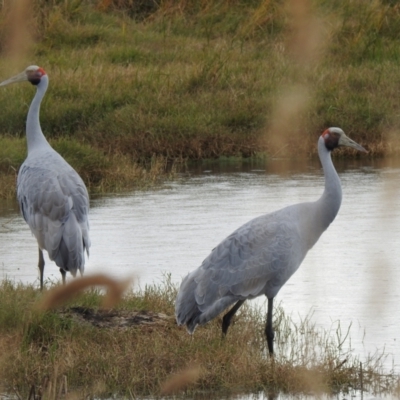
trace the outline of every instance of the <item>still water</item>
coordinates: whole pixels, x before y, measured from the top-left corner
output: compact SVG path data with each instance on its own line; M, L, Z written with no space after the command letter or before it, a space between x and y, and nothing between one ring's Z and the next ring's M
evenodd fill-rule
M217 244L239 226L254 217L294 203L316 200L322 192L324 181L318 161L289 162L275 159L265 165L243 164L226 167L220 164L204 164L155 190L140 191L127 195L111 195L92 200L90 217L92 246L90 257L86 265L86 273L104 272L118 278L135 275L137 285L162 282L165 274L171 274L172 281L178 283L190 271L197 267ZM342 181L343 201L338 216L307 256L300 268L279 293L276 300L293 319L299 321L311 314L314 322L334 334L338 321L345 332L350 325L351 346L361 359L384 349L390 356L385 363L388 369L400 370L400 358L400 164L393 162L380 162L363 159L359 161L334 161ZM0 278L6 277L13 280L38 284L37 259L37 246L15 203L0 203ZM44 279L56 281L61 277L56 266L47 260Z

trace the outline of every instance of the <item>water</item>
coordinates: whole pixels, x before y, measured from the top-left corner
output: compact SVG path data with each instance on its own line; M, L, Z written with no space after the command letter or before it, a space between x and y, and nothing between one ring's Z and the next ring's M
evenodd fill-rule
M287 163L283 160L275 160L264 166L247 164L228 169L218 164L203 165L156 190L102 197L93 200L90 217L92 246L90 258L86 266L87 273L104 272L118 278L135 275L136 285L162 282L166 273L171 274L172 282L179 282L190 271L199 266L215 245L242 224L254 217L297 202L315 200L322 193L323 177L318 162ZM362 358L384 349L389 356L385 367L400 370L400 322L398 306L400 302L400 269L398 265L400 258L400 165L364 159L358 162L334 160L342 181L343 201L338 216L307 256L300 268L279 293L276 299L295 320L303 319L311 313L316 324L335 334L338 320L344 332L351 325L351 347ZM37 246L15 203L0 203L0 277L38 284L37 259ZM60 275L54 264L46 260L45 279L59 281Z

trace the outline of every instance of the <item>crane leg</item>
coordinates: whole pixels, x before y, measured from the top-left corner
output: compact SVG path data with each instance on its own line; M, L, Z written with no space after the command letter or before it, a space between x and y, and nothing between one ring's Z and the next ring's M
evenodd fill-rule
M268 309L266 326L265 331L269 352L270 355L273 356L273 348L274 332L272 324L273 308L273 298L269 299L268 297Z
M243 304L245 300L239 300L230 310L227 314L224 315L222 322L222 331L223 335L226 335L231 322L231 320L234 315L237 311Z
M40 277L40 289L42 292L43 288L43 283L44 267L45 263L44 260L43 251L42 251L39 246L39 258L38 265Z
M66 271L64 269L60 268L60 273L61 271L63 285L67 284L66 283Z

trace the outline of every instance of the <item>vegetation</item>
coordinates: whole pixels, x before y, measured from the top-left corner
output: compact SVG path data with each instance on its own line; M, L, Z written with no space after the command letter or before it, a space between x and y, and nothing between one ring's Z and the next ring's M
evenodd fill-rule
M287 156L303 157L314 155L316 136L328 126L340 126L353 138L369 149L372 156L399 154L399 114L400 7L395 1L331 0L33 0L7 0L0 2L0 77L5 80L31 64L41 65L50 75L50 86L41 109L42 128L53 147L77 169L92 192L118 190L147 185L173 174L182 161L224 157ZM219 320L197 330L193 339L173 322L173 301L176 289L167 283L164 287L147 287L141 292L129 292L112 312L121 320L132 320L131 313L141 311L156 322L122 327L103 325L106 316L100 310L103 292L91 289L58 310L41 311L36 307L42 295L34 288L3 281L0 288L0 381L6 391L25 394L42 384L49 398L55 398L65 379L76 393L87 395L157 395L187 377L186 391L253 392L257 390L297 393L329 393L361 388L359 360L343 347L344 332L333 338L306 320L297 326L279 308L275 314L278 355L273 363L266 354L263 332L264 317L262 311L243 307L226 340L221 341ZM28 83L0 88L0 197L15 197L15 176L26 155L25 118L34 90ZM363 365L363 386L371 392L391 391L399 395L398 377L382 373L382 355L369 358ZM85 314L97 314L98 325L81 320Z
M41 114L42 127L53 146L75 166L93 192L135 187L162 175L174 161L235 156L248 157L260 154L302 156L315 154L315 138L326 126L339 126L370 150L371 157L399 153L399 95L400 77L398 73L400 24L400 7L393 1L255 0L214 1L180 0L90 0L35 0L33 5L26 0L1 2L0 25L1 76L5 79L19 72L29 64L40 64L50 75L50 88L43 102ZM0 147L1 197L14 196L14 175L25 156L24 125L28 106L35 90L26 83L0 89ZM150 167L154 159L158 160L156 169Z
M132 398L136 396L203 392L233 394L260 391L275 393L283 392L295 394L308 393L333 393L364 389L374 393L399 394L398 376L382 372L383 354L372 356L362 364L362 379L359 360L348 350L347 334L338 327L335 338L315 327L307 318L297 326L279 307L274 313L277 352L274 362L269 358L263 332L265 313L252 307L243 307L225 340L221 339L220 321L215 320L196 330L193 338L181 327L176 326L173 316L173 304L177 290L167 279L162 286L149 286L138 292L131 291L112 309L100 310L104 296L100 290L91 289L72 299L79 280L72 281L70 286L45 291L44 297L31 286L22 286L5 280L0 287L0 374L1 390L23 397L34 389L48 399L59 398L64 386L69 388L69 398L80 398L117 395ZM54 293L59 301L69 291L69 303L54 310L43 311L43 305L49 302L54 304ZM108 280L97 277L93 282L100 283ZM110 287L115 295L116 284L111 282Z

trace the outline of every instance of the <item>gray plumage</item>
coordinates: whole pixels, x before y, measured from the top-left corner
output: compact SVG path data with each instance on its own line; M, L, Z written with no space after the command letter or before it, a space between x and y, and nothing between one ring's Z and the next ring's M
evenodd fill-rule
M347 137L340 128L329 128L319 137L318 150L325 176L325 189L322 195L317 201L298 204L258 217L243 225L220 243L203 262L201 266L186 276L180 287L175 306L176 317L178 325L186 325L189 333L193 333L197 325L202 325L214 318L231 305L235 305L223 318L222 330L225 335L232 317L245 300L264 295L268 298L268 312L265 332L270 353L273 354L272 303L274 298L281 288L299 267L306 255L337 215L341 203L342 195L340 181L332 162L330 152L338 146L349 146L361 151L365 149Z
M37 91L29 109L26 128L28 154L26 159L19 169L17 181L17 196L22 215L36 238L39 246L39 268L41 290L43 286L43 277L44 263L42 251L47 250L50 259L60 268L64 284L67 270L75 277L78 270L83 275L85 260L84 251L88 254L90 245L88 216L89 208L89 196L84 183L78 174L50 145L44 136L40 126L39 117L40 104L48 86L48 77L44 70L36 66L30 66L22 73L0 84L2 86L15 82L28 81L37 86Z

